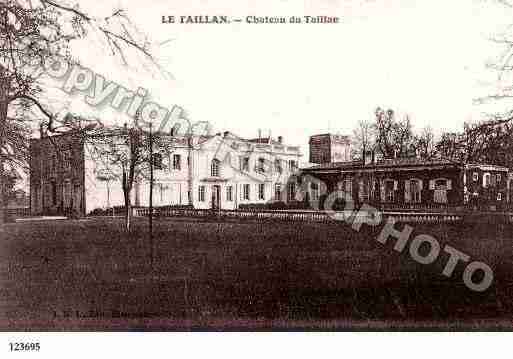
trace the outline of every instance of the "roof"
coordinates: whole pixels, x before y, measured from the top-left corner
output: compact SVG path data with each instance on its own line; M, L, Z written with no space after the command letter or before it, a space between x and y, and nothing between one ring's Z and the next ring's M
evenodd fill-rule
M272 138L268 137L263 137L261 138L245 139L244 141L250 142L252 143L267 144L271 144L279 145L283 144L277 141Z
M311 143L315 140L317 140L321 138L328 138L332 140L340 142L349 143L351 142L351 137L347 135L338 134L330 133L325 133L323 134L319 134L310 136L309 143Z
M447 167L461 166L460 162L444 159L425 160L416 158L400 158L394 159L380 160L374 163L364 164L361 160L355 161L336 162L317 165L307 168L301 169L305 171L328 170L349 170L372 169L393 168L406 167L410 168L421 167L438 167L442 166Z
M334 137L345 138L350 139L350 136L346 135L339 134L335 133L323 133L321 134L311 135L310 138L315 137L325 137L329 136Z
M465 164L465 167L469 169L479 169L485 171L509 171L509 169L507 167L503 166L488 164L478 164L475 163L471 164Z

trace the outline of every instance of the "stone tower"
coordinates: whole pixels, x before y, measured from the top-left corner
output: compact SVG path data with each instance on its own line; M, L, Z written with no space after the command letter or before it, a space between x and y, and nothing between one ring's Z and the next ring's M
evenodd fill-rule
M314 135L310 137L309 144L310 153L309 162L319 164L351 161L351 144L349 136L333 134L326 134Z

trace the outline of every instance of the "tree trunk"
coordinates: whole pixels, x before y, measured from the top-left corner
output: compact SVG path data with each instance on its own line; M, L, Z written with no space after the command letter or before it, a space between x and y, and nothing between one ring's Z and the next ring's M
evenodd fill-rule
M127 231L130 231L131 227L132 217L132 210L130 194L131 191L126 187L124 185L123 190L124 194L125 210L125 226Z
M125 212L125 221L126 231L130 231L131 227L132 217L132 211L131 200L130 196L132 188L132 183L129 183L129 178L126 173L125 168L123 168L122 180L122 187L124 196Z
M3 162L1 158L0 159L0 234L5 232L5 213L4 206L5 208L4 191L4 179Z
M0 233L4 233L5 229L5 210L4 185L5 187L4 180L4 165L3 160L1 155L0 158ZM0 132L2 132L6 125L7 117L7 111L8 107L5 101L0 100ZM0 151L2 150L4 138L0 135Z
M130 194L128 194L126 201L126 230L129 231L131 230L132 214L132 209L130 197Z

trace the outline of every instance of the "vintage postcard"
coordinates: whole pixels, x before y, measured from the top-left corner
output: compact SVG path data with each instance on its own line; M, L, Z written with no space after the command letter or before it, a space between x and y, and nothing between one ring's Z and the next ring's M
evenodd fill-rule
M0 331L454 331L512 330L513 326L513 38L512 1L339 0L299 1L116 0L0 0ZM41 351L44 341L10 341L8 351Z

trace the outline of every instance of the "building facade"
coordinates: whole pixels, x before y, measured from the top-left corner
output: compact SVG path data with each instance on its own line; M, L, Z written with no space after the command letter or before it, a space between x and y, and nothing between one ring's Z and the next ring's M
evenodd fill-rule
M335 191L342 191L350 196L356 204L370 203L381 208L396 209L417 209L457 207L469 207L487 210L495 210L506 206L511 197L510 191L511 183L508 168L499 166L480 164L468 164L440 159L428 161L415 158L403 158L399 159L381 160L346 161L321 164L302 169L302 179L308 183L309 196L314 199Z
M168 206L191 205L195 208L206 209L236 209L242 204L263 203L274 201L291 201L295 199L295 186L288 178L298 171L301 154L298 146L285 145L281 136L276 140L269 138L245 139L237 137L229 132L209 136L169 137L170 147L163 151L155 150L153 206ZM95 210L124 205L124 197L119 177L107 175L104 163L90 154L86 144L73 134L67 134L31 140L31 213L36 214L70 214L85 215ZM149 205L149 181L144 176L136 179L131 196L133 206L145 207Z
M285 145L281 136L278 141L270 138L242 139L228 132L214 136L198 139L189 146L185 138L180 145L175 146L171 154L163 154L163 166L155 171L155 182L154 203L159 206L191 204L196 208L205 209L236 209L241 204L294 200L292 195L287 196L286 186L291 175L298 171L301 155L299 147ZM140 204L145 206L148 202L149 191L145 190L149 184L143 181L137 188Z
M85 155L83 143L80 137L71 134L59 136L43 136L39 139L31 139L30 144L30 200L31 214L36 215L46 214L55 215L83 214L86 210L85 193L85 169L84 165Z

